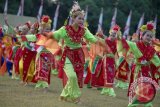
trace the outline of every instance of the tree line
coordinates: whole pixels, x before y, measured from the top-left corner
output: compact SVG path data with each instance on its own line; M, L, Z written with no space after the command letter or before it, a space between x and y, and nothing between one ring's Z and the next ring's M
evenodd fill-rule
M139 20L143 13L145 13L144 21L144 25L147 21L153 20L157 14L158 18L157 23L156 37L160 38L160 28L159 26L160 22L159 17L160 19L160 0L77 0L79 3L82 9L85 10L85 7L88 6L88 19L87 19L89 26L88 26L92 33L94 33L97 31L99 15L101 10L101 7L105 8L104 9L103 25L102 26L104 31L107 36L109 31L112 18L114 12L114 8L117 7L118 10L117 13L116 23L121 26L121 30L123 31L125 26L126 21L129 14L130 10L132 10L132 15L130 29L130 35L131 35L136 31ZM73 3L73 0L57 0L57 2L53 2L53 0L44 0L43 10L43 14L46 14L53 18L56 9L57 3L60 3L60 7L58 19L57 28L61 27L64 23L68 16ZM24 0L24 14L25 16L29 16L36 17L38 13L39 5L40 7L41 0ZM20 0L8 0L8 14L17 14L20 2ZM3 13L4 10L5 0L1 0L0 3L0 13Z

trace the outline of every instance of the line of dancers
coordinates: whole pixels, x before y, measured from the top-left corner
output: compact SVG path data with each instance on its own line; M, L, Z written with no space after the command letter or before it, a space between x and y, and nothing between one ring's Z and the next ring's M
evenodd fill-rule
M94 36L85 25L84 27L84 12L76 1L74 3L70 12L70 17L72 17L72 23L70 26L69 24L62 26L59 30L51 31L51 20L49 16L45 15L42 17L40 22L36 22L31 25L31 23L27 22L14 28L8 24L8 27L0 27L0 35L1 39L0 44L0 72L3 76L6 70L13 79L19 79L24 86L31 82L36 84L34 88L43 88L46 92L50 84L50 79L51 74L57 75L58 77L62 79L63 87L62 92L60 96L60 100L67 101L75 103L79 103L82 94L80 90L83 86L83 84L87 84L88 89L89 88L95 87L101 90L101 94L116 97L116 92L114 91L114 87L118 87L124 89L128 89L128 95L129 97L130 88L131 84L137 79L141 77L147 77L151 78L158 83L160 72L160 58L160 44L159 40L155 38L155 30L152 22L149 22L141 27L139 34L134 34L130 40L127 40L122 37L120 26L116 25L111 28L109 32L109 36L104 36L102 29L98 31ZM144 104L147 107L152 107L152 101ZM128 107L138 106L138 104L129 103Z

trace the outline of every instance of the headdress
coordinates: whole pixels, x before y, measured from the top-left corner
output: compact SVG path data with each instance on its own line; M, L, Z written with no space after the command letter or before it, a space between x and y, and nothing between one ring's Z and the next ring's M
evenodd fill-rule
M41 24L45 25L49 25L49 27L52 21L49 16L45 15L43 15L41 19Z
M114 25L116 26L113 26L112 30L116 32L120 31L120 27L118 25Z
M65 20L64 25L66 25L71 24L73 16L74 17L75 17L81 13L82 14L84 14L84 11L82 10L81 9L78 3L79 2L74 1L73 4L72 8L67 19Z
M118 35L122 35L121 34L120 28L121 29L118 25L114 25L110 30L109 32L111 35L111 31L112 33L113 31L117 33Z
M74 1L73 4L72 8L67 19L65 20L64 25L70 25L72 21L72 17L74 17L78 15L80 13L84 14L84 11L82 10L81 9L78 3L79 2Z
M142 25L140 29L142 31L140 32L148 31L146 30L153 32L151 33L155 34L154 24L151 20L149 23L148 21L146 25Z
M73 4L72 8L70 12L70 15L71 17L74 16L75 13L80 12L84 14L84 11L82 10L81 9L78 3L79 2L74 1Z

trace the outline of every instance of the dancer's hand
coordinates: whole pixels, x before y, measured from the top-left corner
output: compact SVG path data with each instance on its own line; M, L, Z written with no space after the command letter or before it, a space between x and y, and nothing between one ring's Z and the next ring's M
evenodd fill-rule
M106 47L106 44L104 39L97 37L97 39L98 39L96 44L99 44L101 46Z

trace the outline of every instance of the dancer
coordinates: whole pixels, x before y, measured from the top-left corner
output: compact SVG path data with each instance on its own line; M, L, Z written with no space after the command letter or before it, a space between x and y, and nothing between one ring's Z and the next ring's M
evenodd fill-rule
M39 30L38 34L34 34L33 36L33 34L29 35L21 36L21 39L22 41L35 42L34 50L37 51L36 57L35 60L35 70L33 74L33 72L30 72L32 76L31 75L32 79L32 82L36 82L36 84L35 88L43 88L45 93L47 91L50 83L50 77L52 65L52 60L54 57L51 52L46 49L49 48L45 45L47 44L45 44L48 39L48 38L43 35L43 32L50 32L51 26L51 20L49 16L44 15L41 20L41 22L39 26ZM34 73L34 77L33 76ZM29 77L29 74L28 75Z
M160 60L156 54L156 52L153 46L152 45L152 39L154 35L155 31L152 23L146 23L148 24L141 27L143 28L141 28L143 31L141 36L141 40L135 43L136 42L126 41L130 49L133 54L135 59L134 66L132 68L130 83L129 87L130 85L131 87L131 83L132 83L137 79L141 77L146 77L153 78L153 76L151 75L153 71L153 69L151 69L152 64L159 68L160 64ZM120 37L118 37L118 48L123 48L121 47L124 42L121 41ZM152 107L152 103L150 102L148 103L143 105L146 107ZM131 103L127 106L130 107L131 107L139 105L140 104L135 104ZM156 77L160 77L158 75L159 70L157 69L155 70L157 70L154 76ZM142 87L140 88L144 88L146 87Z
M84 38L88 41L94 43L98 43L102 45L105 45L104 41L100 39L95 38L95 36L91 34L89 30L87 28L83 27L84 17L84 13L77 2L74 2L74 4L70 13L70 17L72 17L72 23L71 25L67 25L62 27L58 30L54 32L52 32L48 34L46 33L47 36L59 41L57 40L63 39L64 41L64 45L63 54L61 59L61 63L60 65L61 71L59 76L63 79L64 87L60 97L61 100L74 102L76 103L80 101L81 92L80 89L83 85L83 76L84 66L85 60L83 51L81 47L82 47L82 38Z

